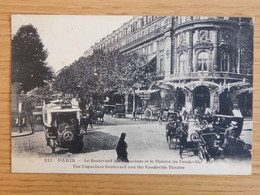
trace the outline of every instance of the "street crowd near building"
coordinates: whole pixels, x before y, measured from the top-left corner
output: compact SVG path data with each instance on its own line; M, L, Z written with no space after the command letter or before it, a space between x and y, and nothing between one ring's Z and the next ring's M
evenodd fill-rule
M175 16L136 16L129 21L98 42L83 54L86 56L91 55L95 49L102 49L106 51L117 50L123 53L137 52L146 55L153 72L148 73L153 79L153 83L145 88L141 88L133 89L133 93L125 94L124 103L127 111L140 107L147 107L151 106L168 109L181 110L184 108L188 111L193 111L196 107L204 111L208 110L222 114L231 115L233 109L239 109L243 116L252 117L253 69L253 22L252 18L216 17L197 17Z

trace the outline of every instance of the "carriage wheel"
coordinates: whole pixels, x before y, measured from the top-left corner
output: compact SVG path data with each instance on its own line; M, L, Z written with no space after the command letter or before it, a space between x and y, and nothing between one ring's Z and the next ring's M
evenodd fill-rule
M205 120L203 120L200 125L202 129L207 128L208 124L209 123Z
M152 110L150 109L146 109L144 113L144 115L148 118L152 118Z
M198 142L199 140L200 139L198 134L196 133L192 133L190 136L190 140L193 142Z

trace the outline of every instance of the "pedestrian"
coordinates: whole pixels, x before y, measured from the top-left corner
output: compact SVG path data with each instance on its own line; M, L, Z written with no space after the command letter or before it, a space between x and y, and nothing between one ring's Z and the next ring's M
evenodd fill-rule
M133 119L131 119L136 121L136 110L134 110L133 113Z
M162 125L163 115L163 110L161 109L159 114L158 121L160 125Z
M83 115L81 119L80 120L80 125L81 129L80 133L83 134L87 134L88 122L87 114L85 113L83 113Z
M127 148L128 146L126 142L125 141L126 133L121 133L121 136L119 140L116 148L117 156L117 161L120 162L129 162L128 159L127 155L128 156Z
M93 107L91 106L89 107L89 111L88 124L90 125L91 129L93 129L92 122L94 118L94 114Z

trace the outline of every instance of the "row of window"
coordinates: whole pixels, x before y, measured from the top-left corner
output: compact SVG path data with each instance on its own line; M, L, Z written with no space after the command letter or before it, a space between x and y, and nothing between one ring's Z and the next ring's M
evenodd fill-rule
M154 31L161 27L163 25L167 25L170 23L170 19L169 18L165 21L159 21L152 25L147 28L145 28L141 31L134 34L133 33L144 26L144 25L148 24L157 19L163 16L142 16L144 17L138 19L137 21L125 28L121 31L105 41L101 41L98 47L101 49L106 48L111 45L117 42L118 42L118 46L115 47L118 48L125 45L126 45ZM133 34L134 35L127 37L129 38L122 40L120 43L119 40L120 40L131 34Z
M218 19L231 20L243 22L245 21L247 22L252 20L252 18L246 18L214 17L193 17L185 16L169 17L164 20L160 20L146 28L145 28L139 32L137 32L137 31L153 21L163 17L164 16L141 16L143 17L138 17L138 19L130 24L119 32L114 34L111 38L109 38L106 40L102 40L97 47L103 49L108 47L117 42L118 43L115 49L120 48L120 47L128 44L138 39L138 38L142 37L159 28L162 26L168 26L171 22L171 18L175 18L175 22L176 24L180 24L191 21L196 20ZM129 36L129 37L127 39L123 40L123 38ZM130 36L131 33L134 36Z
M209 53L205 52L200 52L197 57L197 71L209 71L209 63L210 65L209 57ZM220 67L218 67L218 71L225 72L229 72L231 63L230 62L230 55L229 53L225 51L221 51L220 58ZM181 54L179 57L179 62L177 68L177 73L186 73L188 64L186 54Z

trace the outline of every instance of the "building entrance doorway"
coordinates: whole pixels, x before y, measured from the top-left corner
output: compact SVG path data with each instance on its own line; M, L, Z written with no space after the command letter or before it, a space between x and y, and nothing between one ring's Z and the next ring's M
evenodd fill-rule
M177 110L181 111L184 106L185 108L185 95L183 91L179 90L177 92L177 102L176 100L177 104Z
M232 113L233 105L232 100L231 102L231 97L227 90L224 91L224 92L220 94L219 99L219 110L220 114L226 115L230 115Z
M196 87L193 91L193 108L196 109L194 108L199 108L199 110L200 110L204 113L206 108L209 108L210 106L210 93L208 87L204 86L200 86Z

